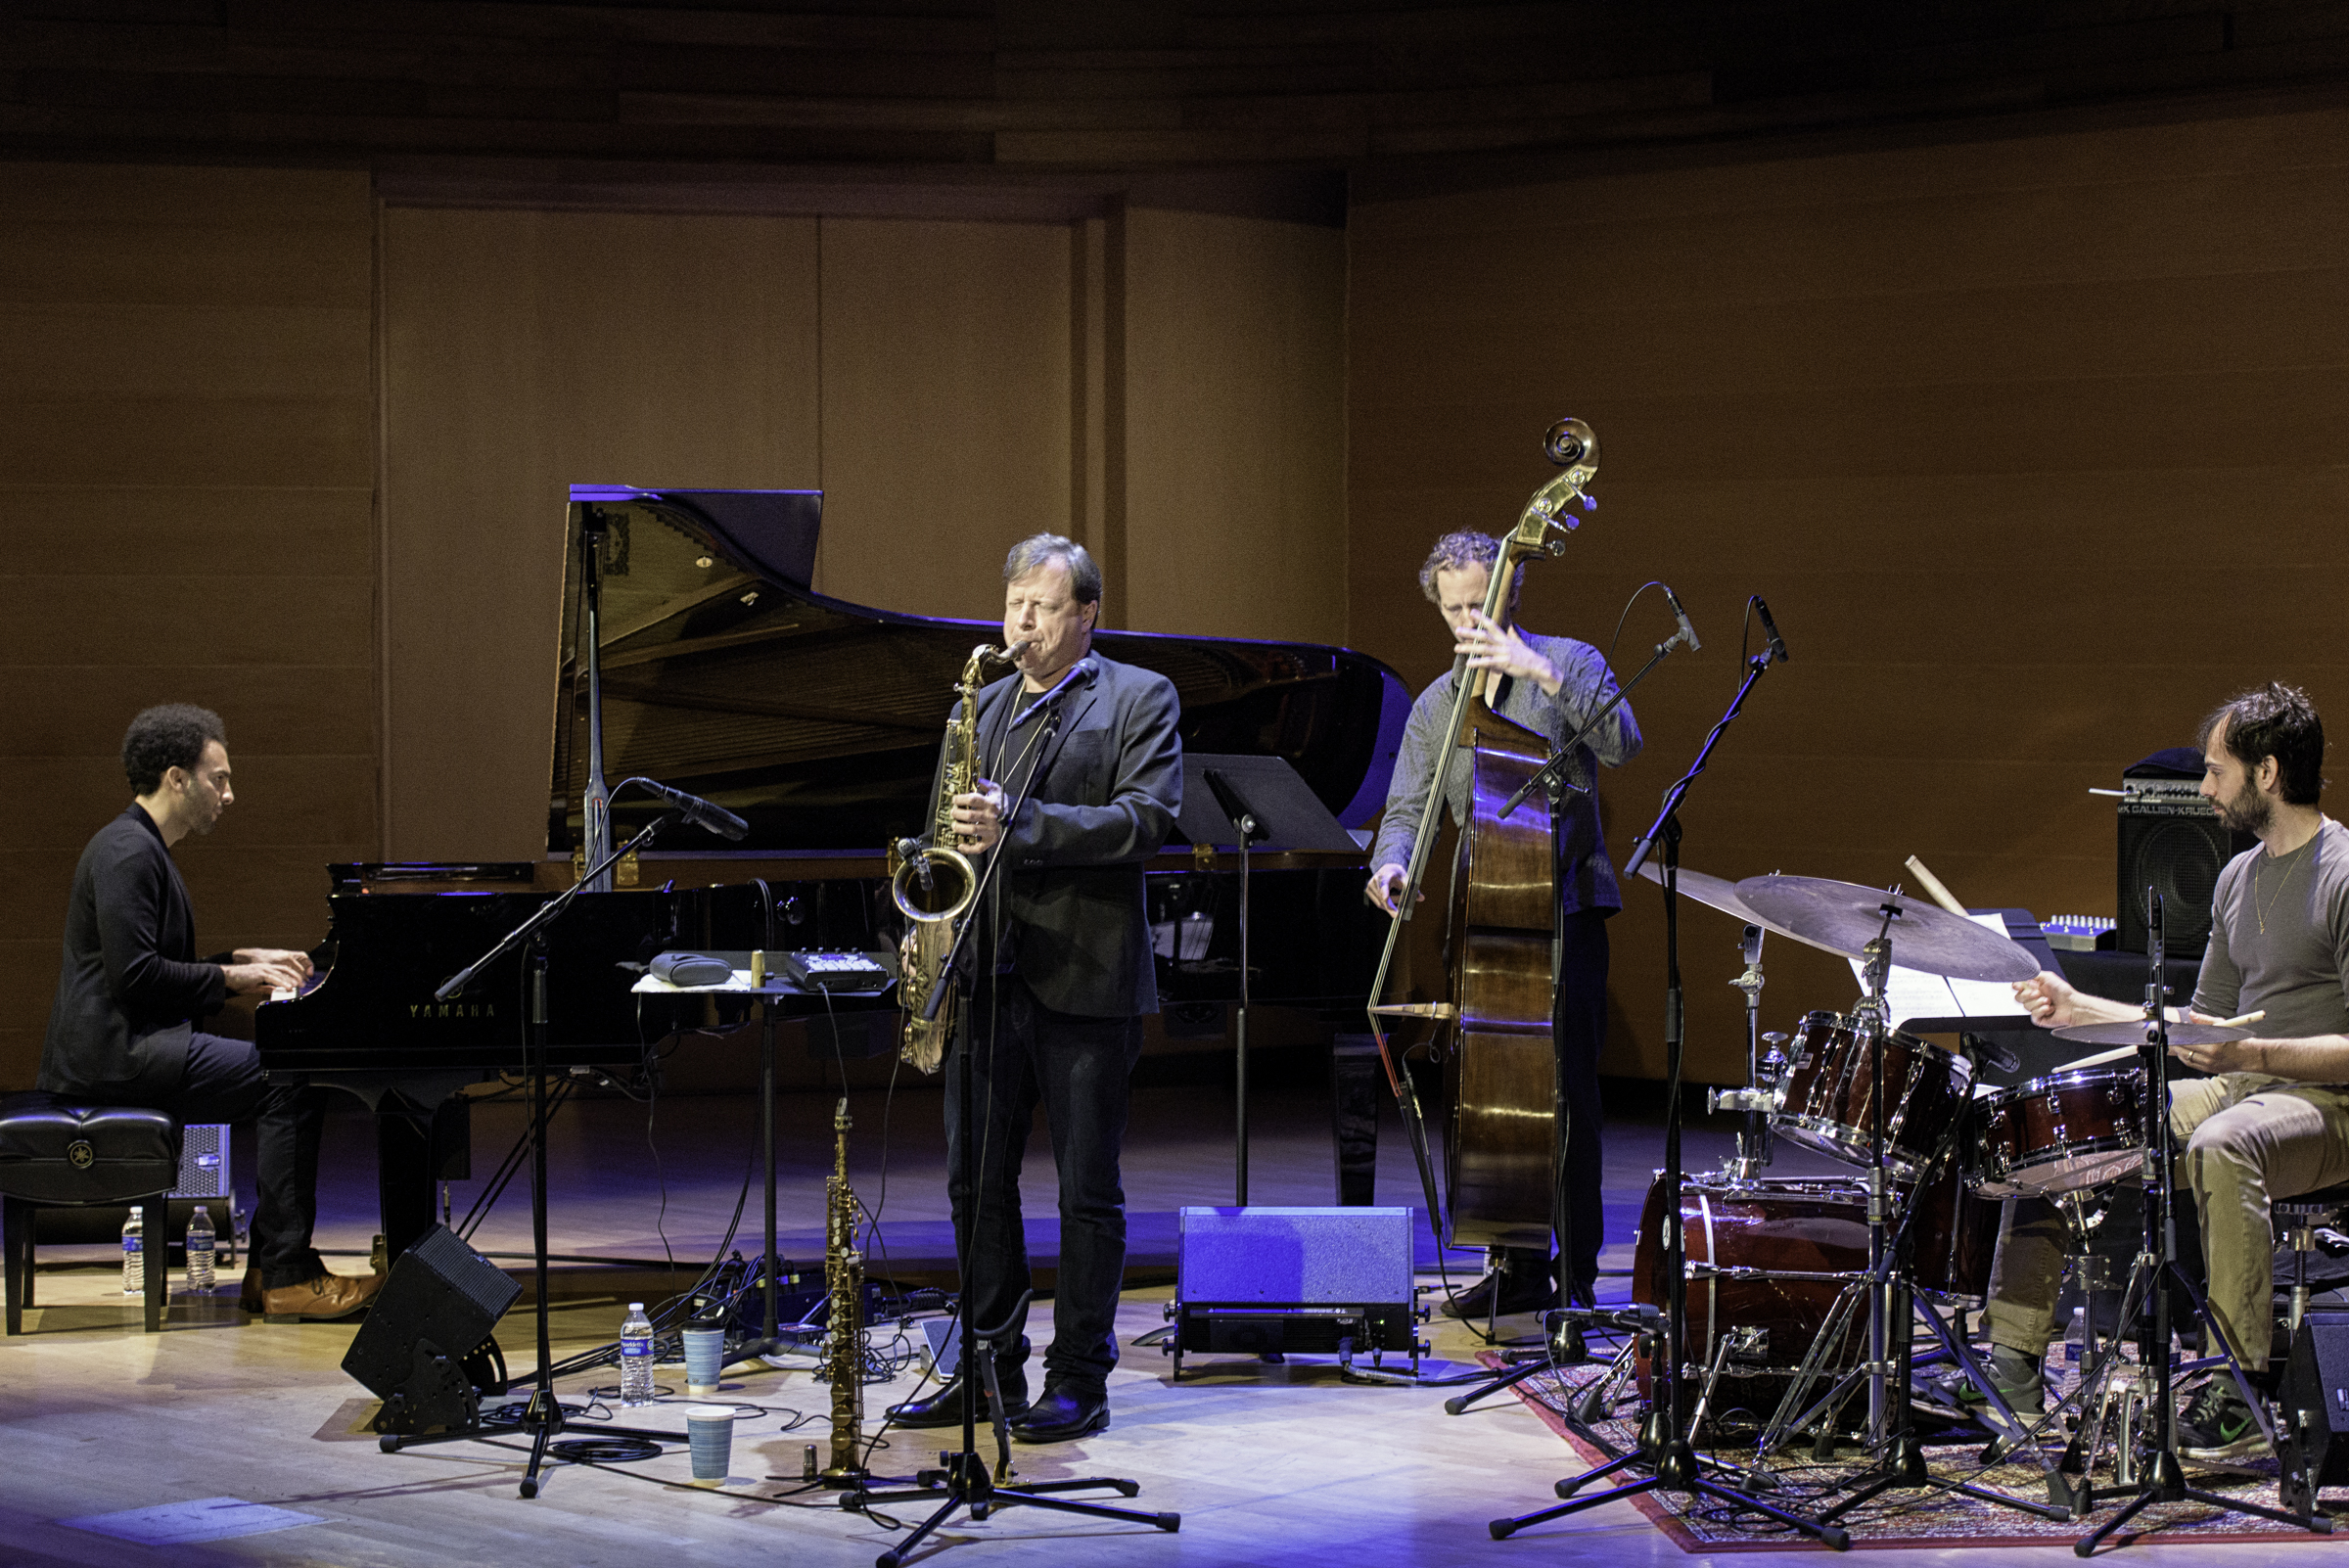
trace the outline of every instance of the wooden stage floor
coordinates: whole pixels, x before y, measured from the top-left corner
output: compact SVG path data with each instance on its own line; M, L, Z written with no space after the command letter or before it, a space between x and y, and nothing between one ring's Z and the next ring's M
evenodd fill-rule
M373 1404L339 1368L352 1326L245 1323L226 1280L213 1302L176 1302L168 1332L149 1337L130 1328L115 1268L45 1270L28 1335L0 1343L0 1563L603 1564L777 1562L811 1568L869 1563L898 1535L795 1488L804 1443L824 1441L829 1391L805 1370L730 1371L725 1397L763 1408L736 1435L734 1478L715 1492L690 1486L683 1449L624 1469L558 1468L537 1499L516 1498L521 1453L471 1443L385 1456L361 1426ZM1486 1520L1542 1506L1554 1480L1583 1468L1570 1450L1510 1396L1448 1417L1444 1390L1347 1385L1322 1358L1277 1366L1192 1359L1175 1386L1157 1351L1128 1349L1112 1384L1113 1427L1081 1443L1017 1450L1022 1478L1114 1473L1142 1484L1134 1507L1182 1513L1179 1535L1015 1508L977 1524L961 1515L914 1560L929 1563L1113 1565L1345 1564L1349 1567L1523 1562L1680 1563L1688 1557L1624 1502L1493 1543ZM723 1235L752 1154L750 1102L718 1098L665 1102L647 1138L644 1107L606 1099L567 1110L554 1139L554 1248L564 1255L660 1259L665 1245L697 1268ZM1136 1219L1232 1199L1228 1098L1209 1089L1139 1089L1126 1176ZM856 1185L912 1255L945 1215L937 1094L900 1094L883 1201L879 1096L857 1096ZM1281 1093L1258 1103L1250 1196L1259 1203L1330 1203L1333 1178L1325 1104L1314 1094ZM196 1545L139 1545L62 1521L221 1497L312 1516L315 1521ZM829 1098L786 1096L779 1228L800 1239L820 1235L822 1179L829 1165ZM336 1118L321 1241L361 1255L368 1239L371 1149L363 1122ZM1618 1117L1608 1135L1609 1268L1628 1269L1635 1210L1661 1147L1653 1117ZM622 1306L590 1269L569 1270L552 1314L558 1356L615 1338ZM493 1253L528 1245L527 1190L518 1186L475 1239ZM1413 1202L1418 1182L1392 1125L1381 1139L1380 1200ZM1119 1317L1124 1342L1160 1325L1168 1286L1129 1288ZM896 1434L875 1464L896 1473L933 1462L941 1434ZM519 1121L508 1108L489 1106L478 1127L476 1169L485 1176ZM1430 1329L1438 1358L1464 1362L1477 1347L1468 1330L1439 1316ZM2224 1546L2163 1545L2161 1568L2247 1560ZM498 1333L518 1370L531 1360L530 1314L518 1312ZM1049 1217L1050 1153L1032 1144L1028 1187ZM1691 1170L1718 1163L1727 1137L1699 1129L1687 1139ZM867 1392L871 1411L911 1390L913 1375ZM641 1425L683 1428L674 1408L630 1413ZM749 1251L760 1205L754 1192L739 1244ZM2055 1563L2046 1548L1992 1553ZM461 1215L478 1181L453 1192ZM812 1418L787 1433L785 1410Z

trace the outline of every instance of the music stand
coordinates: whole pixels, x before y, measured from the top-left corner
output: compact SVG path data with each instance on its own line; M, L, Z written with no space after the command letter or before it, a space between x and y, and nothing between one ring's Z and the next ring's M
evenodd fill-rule
M1248 1025L1251 1001L1249 959L1250 912L1250 853L1252 847L1359 854L1360 848L1285 759L1276 756L1184 754L1183 806L1175 827L1193 846L1235 847L1240 856L1239 969L1240 992L1235 1025L1235 1207L1248 1207Z

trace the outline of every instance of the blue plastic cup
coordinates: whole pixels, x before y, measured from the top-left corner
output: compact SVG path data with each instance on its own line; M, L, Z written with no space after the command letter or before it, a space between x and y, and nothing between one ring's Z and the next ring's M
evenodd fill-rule
M739 1411L730 1406L697 1406L687 1407L685 1414L694 1483L714 1485L727 1479L730 1461L731 1432Z
M716 1392L724 1363L724 1329L716 1327L685 1329L682 1334L688 1392L697 1395Z

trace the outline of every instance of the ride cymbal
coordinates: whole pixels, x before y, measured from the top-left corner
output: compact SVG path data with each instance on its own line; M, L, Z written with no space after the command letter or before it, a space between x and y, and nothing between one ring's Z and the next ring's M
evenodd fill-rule
M1885 905L1893 909L1888 938L1895 966L1948 977L1990 982L2014 982L2033 978L2041 967L2031 953L2009 938L1942 909L1928 899L1821 878L1768 876L1745 879L1734 886L1737 898L1766 920L1818 946L1857 959L1885 927Z

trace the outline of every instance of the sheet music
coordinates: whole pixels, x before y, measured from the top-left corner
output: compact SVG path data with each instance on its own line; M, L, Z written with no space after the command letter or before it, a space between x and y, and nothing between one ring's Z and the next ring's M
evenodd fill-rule
M1911 1019L1958 1017L2014 1019L2028 1016L2016 1001L2011 987L2005 983L1956 979L1902 967L1896 962L1889 971L1886 988L1887 1007L1897 1029ZM1967 918L2002 937L2008 935L2003 915L1971 914ZM1865 990L1865 962L1860 959L1851 959L1853 974Z

